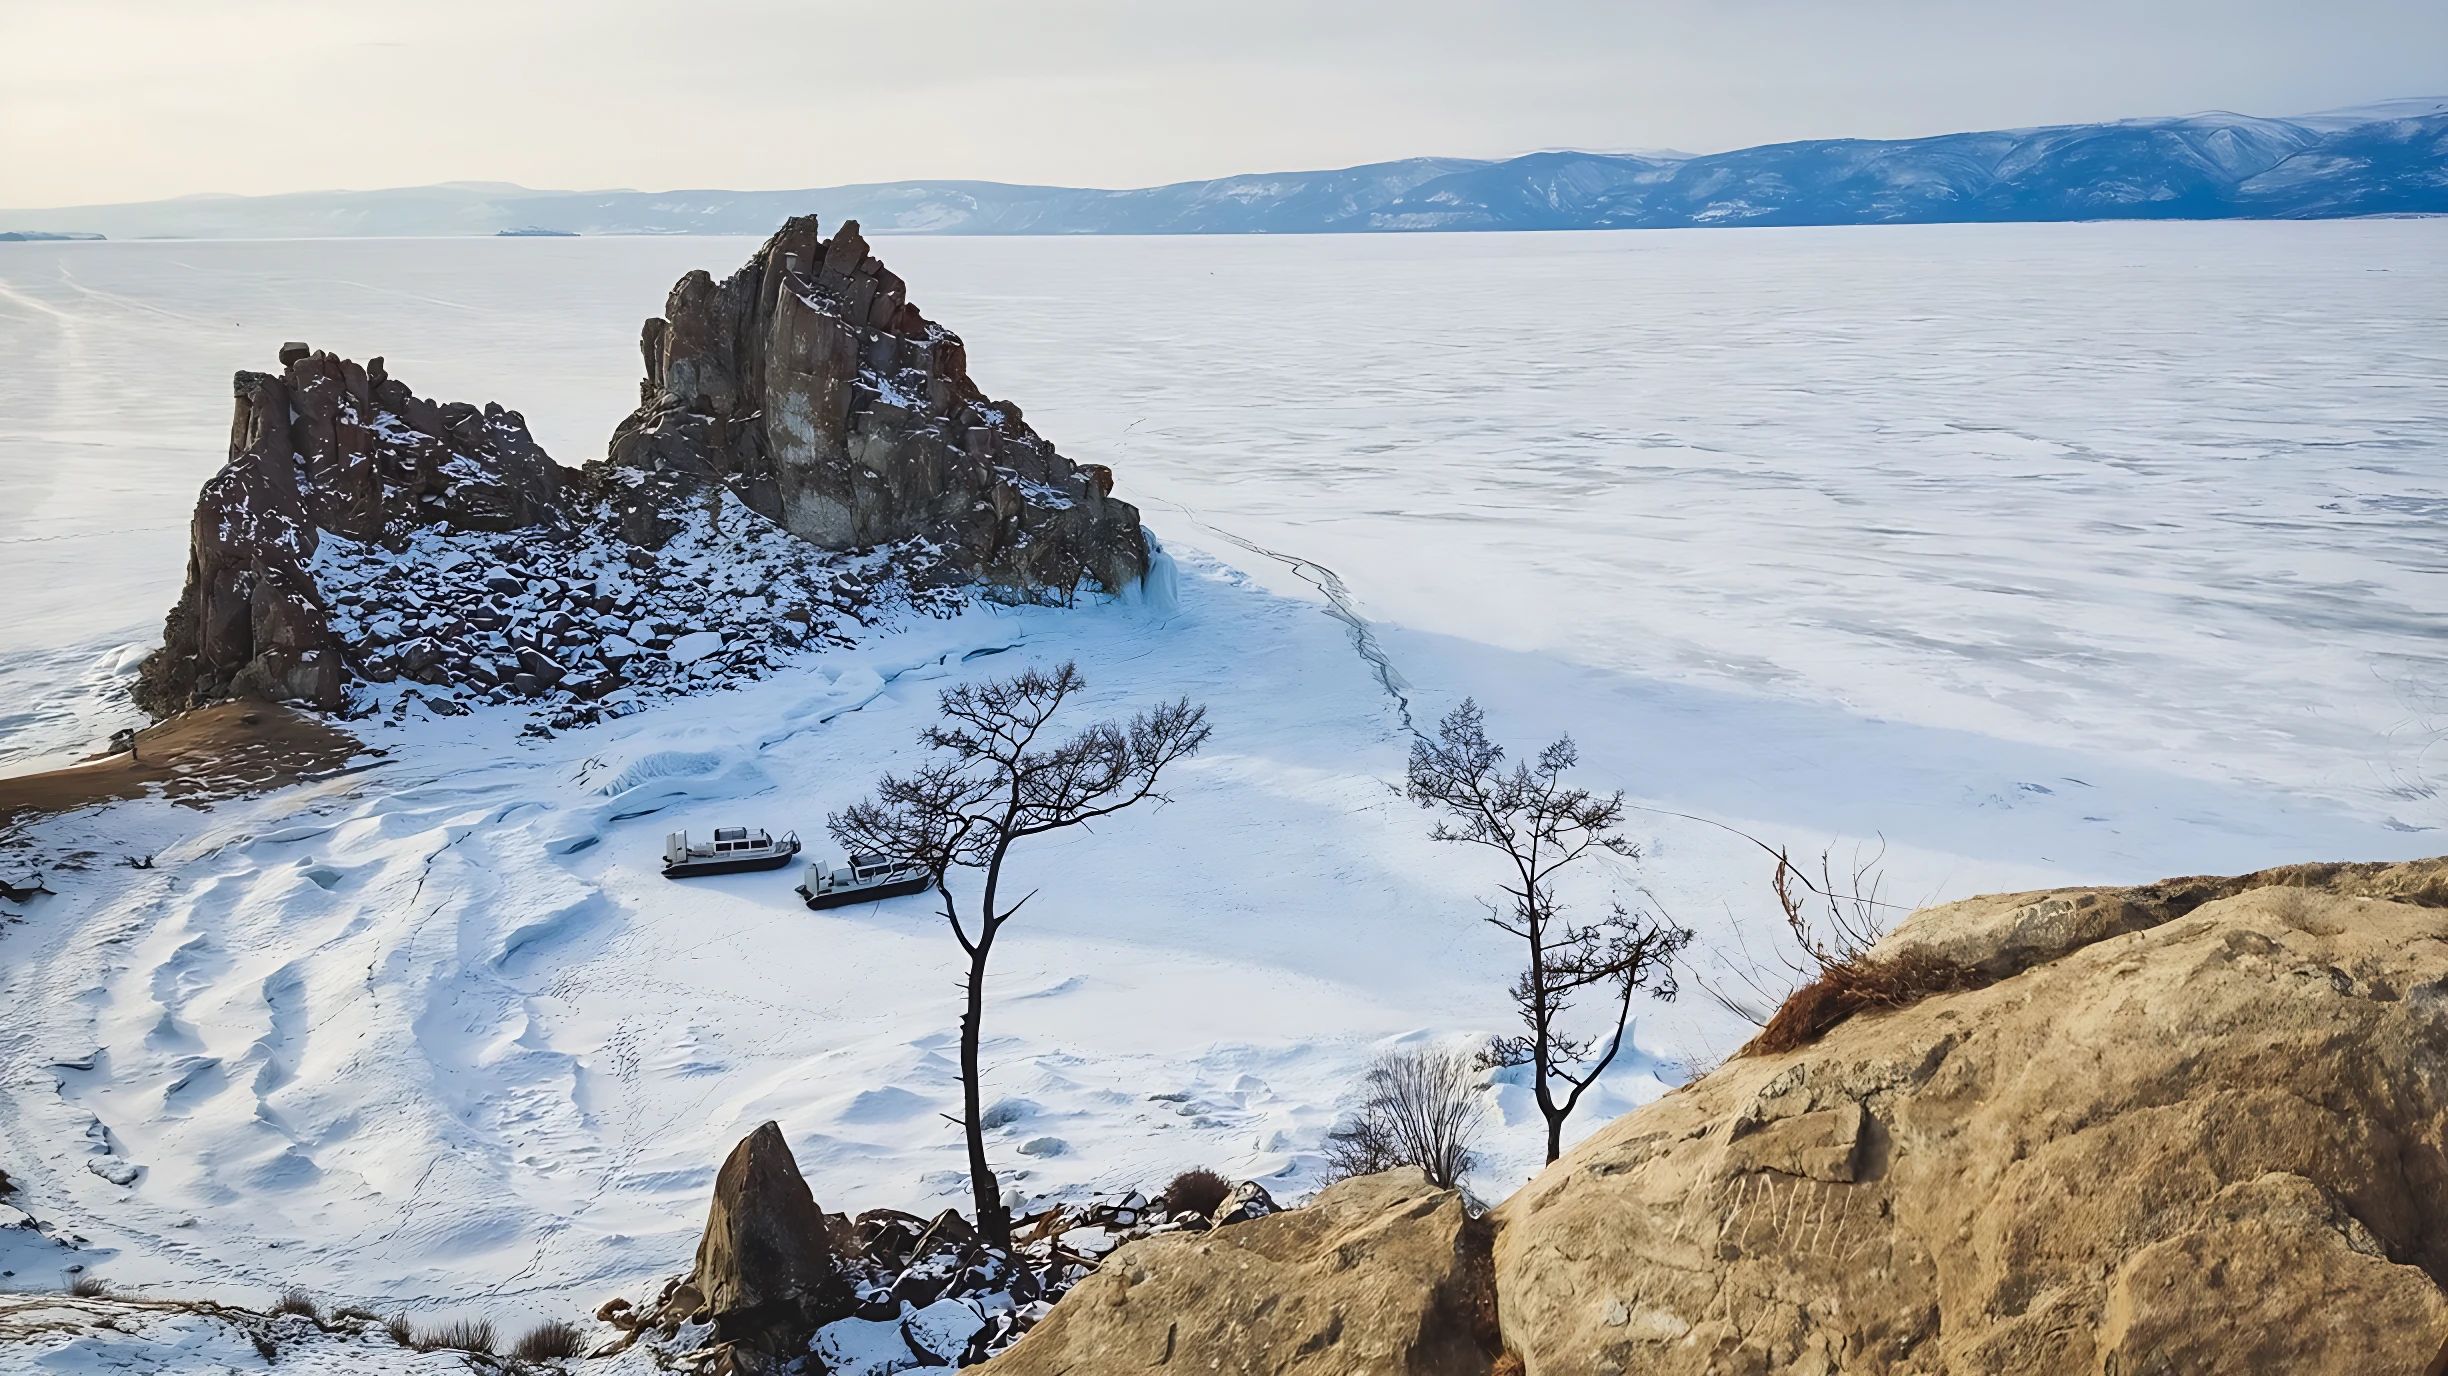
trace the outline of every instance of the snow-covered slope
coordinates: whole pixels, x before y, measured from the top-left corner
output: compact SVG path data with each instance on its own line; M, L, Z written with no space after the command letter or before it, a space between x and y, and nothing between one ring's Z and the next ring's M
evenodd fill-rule
M934 179L792 190L550 191L480 184L0 212L0 224L23 229L102 231L116 237L257 237L466 234L535 227L590 234L761 234L789 214L858 219L871 234L1091 234L1280 233L2143 219L2305 218L2392 213L2448 213L2448 99L2407 99L2292 119L2209 114L1881 141L1840 139L1794 142L1698 156L1652 153L1540 152L1503 160L1417 158L1338 169L1245 175L1121 191Z

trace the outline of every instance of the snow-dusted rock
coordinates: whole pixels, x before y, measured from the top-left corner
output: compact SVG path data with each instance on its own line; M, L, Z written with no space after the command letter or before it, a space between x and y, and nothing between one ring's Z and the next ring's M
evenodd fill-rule
M133 1184L143 1172L140 1166L114 1154L106 1154L89 1159L85 1166L90 1172L114 1185L125 1187Z
M902 1336L912 1350L931 1360L927 1365L952 1365L966 1351L972 1339L987 1323L985 1315L968 1301L947 1298L938 1300L906 1316L900 1326Z

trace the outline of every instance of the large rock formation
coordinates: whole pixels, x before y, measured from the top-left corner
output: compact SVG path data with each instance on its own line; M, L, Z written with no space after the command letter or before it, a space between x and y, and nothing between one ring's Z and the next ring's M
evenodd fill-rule
M1459 1194L1433 1188L1413 1169L1358 1179L1332 1187L1307 1206L1204 1232L1147 1238L1121 1247L1010 1351L987 1365L998 1376L1070 1376L1155 1370L1279 1376L1471 1376L1489 1371L1498 1354L1490 1296L1488 1226L1470 1216Z
M664 316L645 323L641 405L613 437L611 463L651 473L719 478L755 509L820 547L842 550L918 538L940 546L963 570L1020 595L1066 594L1083 579L1115 592L1143 576L1147 557L1136 508L1111 496L1112 474L1100 465L1074 465L1031 429L1011 402L989 400L969 378L963 342L908 303L905 283L873 257L853 221L825 240L813 216L792 219L740 269L717 284L705 271L691 272L672 289Z
M422 399L384 372L296 344L283 347L281 374L239 373L229 460L198 497L186 588L136 686L139 703L161 715L231 695L346 707L354 684L412 680L434 710L458 711L465 701L544 700L562 725L629 707L637 695L756 675L797 645L832 641L882 595L932 607L955 586L978 582L1020 600L1066 599L1082 584L1116 592L1144 575L1148 553L1135 508L1111 497L1111 473L1065 460L1021 420L1017 406L987 400L967 377L961 341L908 306L902 282L870 257L853 224L826 242L811 219L797 219L719 286L701 271L684 278L646 334L645 405L615 433L609 462L565 470L538 448L516 411ZM839 555L889 546L880 567Z
M1495 1263L1503 1335L1534 1376L1607 1372L2439 1372L2448 1361L2448 917L2448 861L2401 866L2306 866L2246 878L1976 899L1914 917L1889 940L1986 968L1998 983L1848 1020L1797 1053L1739 1059L1595 1134L1501 1207Z
M417 528L445 524L484 532L560 522L564 473L535 444L516 411L426 401L386 374L380 357L364 365L291 344L281 351L282 374L239 372L228 462L205 484L194 512L186 586L165 627L165 644L144 665L136 691L140 703L160 714L228 695L300 701L328 709L343 705L351 648L332 628L332 609L311 567L327 537L396 546Z

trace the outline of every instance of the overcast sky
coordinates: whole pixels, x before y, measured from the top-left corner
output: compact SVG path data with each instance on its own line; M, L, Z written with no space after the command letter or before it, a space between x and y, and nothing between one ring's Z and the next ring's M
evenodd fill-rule
M557 188L778 188L929 176L1116 187L1428 154L1504 155L1546 147L1719 149L1804 136L1893 136L2221 108L2282 115L2400 96L2448 94L2448 0L1338 0L911 0L866 4L764 0L0 0L0 205L28 206L491 179Z

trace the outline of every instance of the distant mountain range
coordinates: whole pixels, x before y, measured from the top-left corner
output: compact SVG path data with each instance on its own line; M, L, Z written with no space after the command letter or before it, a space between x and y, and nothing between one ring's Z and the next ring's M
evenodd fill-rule
M1256 174L1124 191L960 181L912 181L780 191L540 191L503 183L460 183L380 191L189 197L149 203L0 212L0 231L213 238L534 234L765 234L792 213L860 221L871 234L1160 234L1582 229L2124 219L2310 218L2448 212L2448 98L2425 98L2279 120L2221 113L1883 141L1839 139L1777 144L1713 154L1542 152L1501 160L1420 158L1326 171Z

